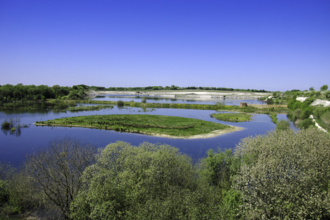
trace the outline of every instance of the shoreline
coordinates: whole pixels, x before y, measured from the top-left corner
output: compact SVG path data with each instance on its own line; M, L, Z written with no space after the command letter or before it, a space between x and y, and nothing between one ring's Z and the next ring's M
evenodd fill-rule
M123 132L135 134L140 134L158 137L162 137L176 139L201 139L210 138L218 136L225 134L234 132L239 131L245 129L242 127L227 125L231 127L230 128L221 130L217 130L211 131L212 132L206 134L202 134L190 136L175 136L163 134L150 133L142 132L129 132L125 131ZM103 130L109 130L116 131L112 129L101 129L97 127L91 126L86 126L72 125L68 126L68 125L57 124L53 124L33 123L34 125L39 126L49 126L68 127L74 127L91 128Z
M159 97L177 99L200 100L209 101L207 100L212 100L237 99L249 99L256 100L261 97L267 96L271 93L249 92L227 91L196 91L192 90L184 91L175 91L171 90L157 91L140 91L138 94L137 91L97 91L91 90L87 93L90 95L100 95L104 94L123 95L147 96L154 97Z

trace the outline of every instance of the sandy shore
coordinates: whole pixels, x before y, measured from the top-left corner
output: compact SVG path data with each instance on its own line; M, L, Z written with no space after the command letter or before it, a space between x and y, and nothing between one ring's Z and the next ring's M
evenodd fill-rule
M141 133L143 134L160 137L170 138L175 139L197 139L210 138L218 136L229 133L239 131L245 129L241 127L231 126L231 128L220 130L216 130L211 132L207 134L196 135L192 136L184 137L178 136L174 136L162 134L145 133Z
M152 96L168 98L186 99L193 100L205 100L228 99L258 99L258 98L270 95L270 93L245 92L218 91L196 91L192 90L176 91L172 90L152 91L141 91L138 93L135 91L96 91L90 90L89 93L91 95L113 94L116 95L135 95Z
M233 132L239 131L244 129L245 128L235 126L227 125L231 127L230 128L221 130L216 130L206 134L195 135L191 136L174 136L163 134L148 133L142 132L126 132L128 133L132 133L148 135L153 136L169 138L178 139L195 139L210 138ZM34 125L41 126L50 126L69 127L80 127L91 128L100 129L100 128L92 126L86 126L59 124L51 124L51 125L39 123L34 123Z

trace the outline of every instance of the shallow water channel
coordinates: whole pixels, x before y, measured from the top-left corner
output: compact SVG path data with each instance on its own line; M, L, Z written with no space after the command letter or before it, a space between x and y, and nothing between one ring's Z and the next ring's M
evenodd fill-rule
M22 124L28 124L29 128L21 128L21 132L11 132L2 130L0 133L0 162L9 162L14 166L19 166L24 159L26 154L48 145L50 141L59 138L70 137L79 140L84 143L89 143L97 146L103 148L108 144L118 141L124 141L136 146L143 142L167 144L178 148L183 153L192 157L194 161L206 156L206 152L210 149L221 150L233 148L239 143L241 139L246 137L265 134L269 131L274 130L276 126L271 120L269 116L264 114L254 114L253 120L249 122L225 122L210 117L210 114L217 112L213 110L173 109L148 109L144 112L142 108L135 108L129 107L119 108L115 105L113 109L104 109L97 111L69 112L64 113L60 112L55 113L51 111L47 111L31 113L25 112L0 112L0 123L9 118L20 118ZM243 130L211 138L203 139L173 139L137 134L116 132L116 131L74 127L59 127L37 126L33 124L37 121L41 121L58 118L67 117L89 115L96 115L112 114L149 114L186 117L243 127ZM286 115L278 115L278 118L287 120Z

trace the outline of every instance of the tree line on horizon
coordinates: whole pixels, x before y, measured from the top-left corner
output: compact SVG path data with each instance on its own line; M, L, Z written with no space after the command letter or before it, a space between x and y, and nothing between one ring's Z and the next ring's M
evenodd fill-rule
M0 86L0 102L25 101L34 101L50 99L64 99L77 100L84 99L87 95L85 92L89 90L102 91L142 91L165 90L208 90L231 91L236 91L259 92L270 92L265 90L247 89L239 89L219 87L197 87L193 86L185 87L174 86L176 85L162 87L162 86L133 87L111 87L107 88L98 86L90 86L82 84L78 85L73 85L72 87L56 85L52 86L42 85L24 85L20 83L16 85L6 84Z
M170 85L172 86L164 86L166 87L161 86L157 86L137 87L111 87L107 88L105 87L91 86L90 88L96 91L135 91L154 90L211 90L230 91L238 91L257 92L270 92L263 89L259 90L255 89L239 89L220 87L201 87L195 86L181 87L174 85Z
M84 87L79 86L75 86L71 87L55 85L50 87L46 85L24 85L20 84L14 85L7 84L5 85L0 85L0 102L26 101L36 101L50 99L65 99L76 100L85 99L86 95Z

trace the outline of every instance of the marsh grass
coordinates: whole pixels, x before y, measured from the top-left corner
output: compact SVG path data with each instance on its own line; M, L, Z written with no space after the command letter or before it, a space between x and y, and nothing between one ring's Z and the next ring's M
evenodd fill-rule
M83 106L71 107L67 109L71 112L86 111L93 111L102 109L106 109L107 108L111 109L114 107L111 105L99 105L95 106Z
M151 103L129 102L123 102L121 101L119 106L123 105L124 106L136 107L145 108L162 108L185 109L189 109L210 110L214 110L231 111L249 113L260 113L264 114L273 113L285 113L289 109L284 105L276 105L268 106L264 108L259 108L252 106L243 107L231 105L220 105L216 104L214 105L194 104L172 103ZM118 102L114 101L107 101L85 100L66 100L65 103L80 103L99 104L103 104L118 105ZM50 99L49 102L53 102Z
M271 119L274 124L277 124L277 114L275 113L270 113L269 115Z
M230 128L230 126L212 122L205 121L197 119L169 116L147 115L94 115L90 116L84 116L65 118L61 118L53 120L35 122L36 125L63 126L67 126L90 127L99 129L112 130L123 132L154 134L162 134L166 135L186 137L195 135L206 134L216 130L220 130Z
M211 114L211 117L224 121L235 122L244 122L253 120L250 118L254 116L253 115L242 113L221 113L217 114Z

